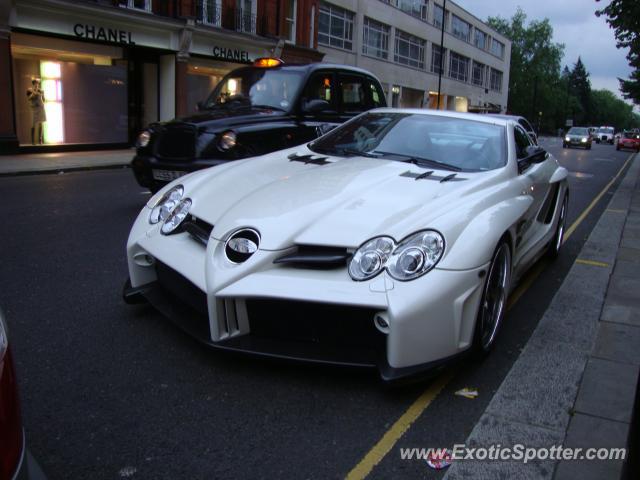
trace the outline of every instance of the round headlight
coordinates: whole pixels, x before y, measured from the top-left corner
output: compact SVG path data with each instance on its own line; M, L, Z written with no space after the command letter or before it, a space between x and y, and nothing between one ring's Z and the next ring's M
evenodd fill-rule
M349 273L353 280L361 281L369 279L377 275L384 269L389 258L395 246L394 240L389 237L376 237L363 244L355 253L349 265Z
M411 235L399 243L389 259L387 267L389 274L394 278L402 281L414 279L426 273L437 265L444 252L444 239L440 233L433 230L425 230Z
M586 143L587 142L587 138L583 137L582 139L581 137L581 142L584 143Z
M161 228L161 232L166 235L171 233L177 229L187 216L190 208L192 204L191 200L187 198L181 201L178 205L171 213L168 217L163 224Z
M177 185L166 192L160 199L152 209L149 219L149 224L154 224L166 220L176 207L182 198L184 193L184 189L182 185Z
M235 147L237 138L236 134L232 131L227 131L222 134L219 141L219 147L223 150L229 150Z
M147 130L143 130L138 136L136 142L136 146L142 148L146 147L149 143L151 139L151 133Z
M570 141L570 137L568 136L566 136L565 139L565 141L568 141L566 142Z

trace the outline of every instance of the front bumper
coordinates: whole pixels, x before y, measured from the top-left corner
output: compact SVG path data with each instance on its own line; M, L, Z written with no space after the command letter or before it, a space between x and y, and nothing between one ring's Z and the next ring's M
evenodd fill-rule
M151 156L136 155L131 162L131 167L138 184L154 191L159 189L179 176L195 171L226 163L231 160L211 159L196 159L184 161L170 161Z
M282 255L282 251L258 251L244 264L231 266L223 256L223 244L211 238L206 248L184 233L159 238L148 224L141 220L134 225L128 245L129 271L132 285L125 286L125 298L131 301L142 296L185 331L213 348L271 358L283 358L295 361L378 369L384 381L395 381L427 372L435 372L447 362L467 351L472 344L476 318L487 266L461 271L435 269L422 277L409 282L398 282L382 274L366 282L353 282L344 267L328 270L309 270L273 264L273 260ZM152 265L141 266L134 260L146 253L155 259ZM382 317L389 328L378 328L375 317Z
M576 138L571 138L571 139L567 141L566 138L564 142L566 145L573 146L579 146L586 147L590 145L591 145L591 141L582 142L580 138L574 139Z

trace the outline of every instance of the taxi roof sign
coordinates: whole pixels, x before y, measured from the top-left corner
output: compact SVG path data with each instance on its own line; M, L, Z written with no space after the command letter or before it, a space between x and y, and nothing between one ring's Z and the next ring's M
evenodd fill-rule
M255 67L268 68L278 67L284 63L283 61L277 58L267 57L262 57L264 58L259 58L255 60L253 64Z

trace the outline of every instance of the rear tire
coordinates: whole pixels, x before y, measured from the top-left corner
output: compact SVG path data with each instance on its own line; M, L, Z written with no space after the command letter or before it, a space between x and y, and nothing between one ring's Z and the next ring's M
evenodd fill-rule
M507 301L511 279L511 252L508 244L505 240L501 240L494 253L488 271L477 315L473 344L474 353L481 357L486 356L493 348L507 308Z

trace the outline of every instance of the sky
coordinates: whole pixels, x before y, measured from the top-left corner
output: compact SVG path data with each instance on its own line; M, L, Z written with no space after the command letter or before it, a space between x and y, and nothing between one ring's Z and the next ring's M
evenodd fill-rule
M617 49L613 30L609 28L604 16L596 17L594 12L609 3L605 0L598 2L594 0L454 0L454 2L484 21L490 16L512 17L519 5L527 15L527 21L549 19L554 31L554 42L565 44L565 53L561 66L568 65L570 69L580 56L590 75L592 89L609 89L620 97L618 77L627 78L631 72L626 56L626 50Z

